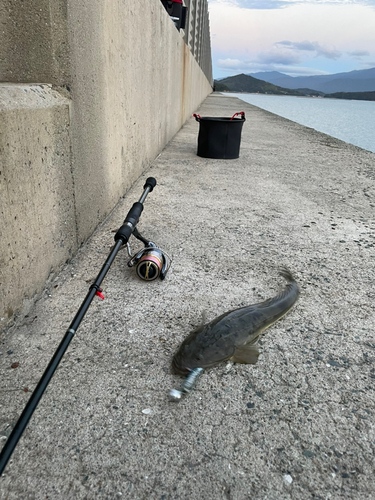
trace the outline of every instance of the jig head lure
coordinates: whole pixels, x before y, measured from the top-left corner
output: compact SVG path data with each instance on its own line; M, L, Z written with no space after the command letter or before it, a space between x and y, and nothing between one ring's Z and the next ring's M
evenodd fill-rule
M191 370L187 377L184 380L181 385L180 390L172 389L169 394L169 400L173 402L179 402L184 394L188 394L192 388L196 385L197 381L204 372L203 368L198 367Z

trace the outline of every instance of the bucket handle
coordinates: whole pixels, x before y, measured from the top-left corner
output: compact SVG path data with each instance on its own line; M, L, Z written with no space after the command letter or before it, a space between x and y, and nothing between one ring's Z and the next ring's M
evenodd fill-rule
M239 112L238 112L233 115L230 120L231 121L233 120L235 116L240 115L241 115L241 119L245 121L246 120L245 116L245 112L243 111ZM193 116L196 120L198 123L201 120L201 116L199 114L195 114L194 112Z
M235 116L240 115L241 115L241 119L245 120L244 121L246 120L245 116L245 112L244 111L238 112L234 114L230 120L231 122Z

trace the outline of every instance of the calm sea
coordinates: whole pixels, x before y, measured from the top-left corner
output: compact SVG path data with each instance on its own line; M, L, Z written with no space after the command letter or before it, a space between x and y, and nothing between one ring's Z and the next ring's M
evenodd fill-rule
M302 97L233 93L229 94L235 96L246 102L291 120L367 150L375 152L375 101L366 101Z

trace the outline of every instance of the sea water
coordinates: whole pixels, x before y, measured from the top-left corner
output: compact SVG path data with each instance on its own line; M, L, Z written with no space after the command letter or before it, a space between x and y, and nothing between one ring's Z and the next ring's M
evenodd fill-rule
M237 97L246 102L298 123L309 127L364 149L375 152L375 101L367 101L321 98L253 94L231 93L229 95Z

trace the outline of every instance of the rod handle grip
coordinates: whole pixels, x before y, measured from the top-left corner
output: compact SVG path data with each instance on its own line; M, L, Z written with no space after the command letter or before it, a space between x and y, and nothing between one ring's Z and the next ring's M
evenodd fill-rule
M119 229L114 238L116 242L121 238L125 245L128 241L133 231L137 224L143 210L143 204L139 202L135 202L125 218L124 223Z

